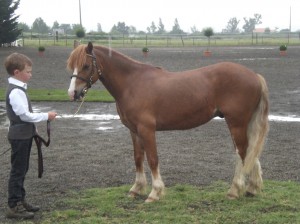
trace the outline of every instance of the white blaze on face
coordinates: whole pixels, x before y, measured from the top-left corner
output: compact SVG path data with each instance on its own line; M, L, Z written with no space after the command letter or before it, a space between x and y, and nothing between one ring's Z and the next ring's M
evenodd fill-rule
M70 100L74 100L74 96L75 86L76 77L72 77L71 80L70 85L68 90L68 94L70 98ZM77 75L78 74L77 72L77 68L75 68L73 72L73 75Z

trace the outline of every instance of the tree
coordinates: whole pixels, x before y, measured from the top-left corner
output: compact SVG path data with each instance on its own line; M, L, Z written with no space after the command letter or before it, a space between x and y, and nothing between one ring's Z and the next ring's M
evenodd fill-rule
M117 26L117 30L124 35L127 34L129 34L129 27L124 23L126 22L118 22Z
M60 27L59 23L56 21L53 23L52 29L59 29Z
M262 22L261 23L262 16L259 14L254 14L254 18L250 18L248 19L244 17L245 25L244 24L243 28L246 33L252 33L255 28L257 24L261 24Z
M72 28L70 24L61 24L60 27L62 30L63 28L66 34L70 34L72 32Z
M103 32L102 27L100 23L97 23L97 32L102 33Z
M20 22L19 24L18 22L18 29L22 30L22 32L30 32L30 27L25 23Z
M267 34L270 34L271 32L271 30L268 26L265 30L266 35Z
M184 31L181 29L178 21L177 18L176 18L174 22L174 25L171 32L169 33L174 34L184 34Z
M21 0L12 1L14 0L0 0L0 47L4 44L10 44L10 43L15 41L21 33L21 29L18 28L18 24L17 19L18 21L19 16L15 15L14 13L17 8L18 8L20 1Z
M238 25L240 21L236 19L238 18L234 17L232 19L231 17L227 24L227 26L225 30L228 33L239 33Z
M84 28L80 25L79 29L78 27L77 30L76 29L75 33L78 38L83 38L85 36L85 32Z
M150 28L150 32L154 34L156 32L157 28L154 22L152 20L151 26L148 28Z
M199 34L200 33L195 25L192 27L191 28L191 33L194 34Z
M76 34L78 30L83 30L85 34L85 29L83 28L81 24L72 24L72 30L73 34L78 35Z
M150 27L148 27L146 28L147 32L147 33L151 33L151 31Z
M163 25L162 20L160 17L159 20L158 31L155 33L162 34L166 33L166 31L164 27L164 23Z
M137 32L137 31L136 27L132 26L130 26L128 30L128 33L131 34L136 34Z
M206 36L208 39L208 46L207 50L209 50L210 46L210 37L214 35L214 32L212 28L210 27L206 28L204 28L202 32L203 32L204 36Z
M40 16L39 18L35 19L34 23L33 21L32 30L34 32L43 34L48 33L50 28L47 25Z
M131 29L127 26L126 26L125 22L118 22L118 24L113 26L110 32L110 33L115 34L121 34L126 35L124 34L129 34L129 29Z

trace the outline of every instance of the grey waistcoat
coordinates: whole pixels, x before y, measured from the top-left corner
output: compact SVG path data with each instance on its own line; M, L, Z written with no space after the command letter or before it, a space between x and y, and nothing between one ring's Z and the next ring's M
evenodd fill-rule
M19 116L17 116L13 110L9 100L9 95L13 89L17 88L25 92L27 99L29 108L28 108L31 113L32 109L31 104L25 89L21 87L11 84L9 84L7 89L6 96L6 109L7 115L10 121L10 125L8 133L8 139L14 140L19 139L29 139L33 137L36 133L36 129L34 123L26 122L22 121Z

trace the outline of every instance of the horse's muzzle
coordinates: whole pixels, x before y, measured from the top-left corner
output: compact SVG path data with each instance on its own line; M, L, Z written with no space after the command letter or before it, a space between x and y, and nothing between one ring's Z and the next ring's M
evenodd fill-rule
M74 90L74 95L73 99L74 101L81 100L83 97L84 99L85 94L88 92L88 88L83 88L82 91L78 92L79 91Z

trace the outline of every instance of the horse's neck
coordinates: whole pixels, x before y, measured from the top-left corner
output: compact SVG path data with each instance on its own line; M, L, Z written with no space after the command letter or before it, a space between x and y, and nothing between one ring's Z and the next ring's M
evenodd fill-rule
M134 74L136 74L135 70L139 69L138 63L131 59L116 52L112 51L111 52L107 52L103 54L100 58L102 58L102 62L101 63L103 71L102 71L104 80L103 78L102 82L103 84L106 88L116 100L120 98L121 97L123 92L127 89L128 85L127 84L129 79L133 78Z

